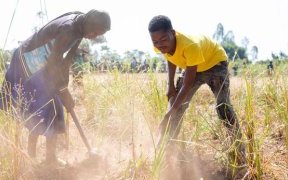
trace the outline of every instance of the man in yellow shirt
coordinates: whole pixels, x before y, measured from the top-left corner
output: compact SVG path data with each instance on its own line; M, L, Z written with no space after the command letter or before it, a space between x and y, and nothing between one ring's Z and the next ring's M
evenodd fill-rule
M170 19L162 14L151 19L148 29L156 52L161 52L168 61L168 90L167 95L169 103L169 108L160 125L161 133L160 143L162 142L165 132L167 132L168 138L176 138L179 133L180 127L182 123L182 117L190 102L193 96L202 84L207 84L211 89L215 97L217 104L216 108L218 116L224 123L233 142L240 142L238 141L242 136L237 117L230 102L229 83L227 64L227 60L228 58L224 49L218 44L206 36L186 36L174 30ZM177 91L174 83L175 73L177 67L185 70L183 77L183 82L181 86ZM240 143L236 144L237 154L242 153L246 154L244 148Z

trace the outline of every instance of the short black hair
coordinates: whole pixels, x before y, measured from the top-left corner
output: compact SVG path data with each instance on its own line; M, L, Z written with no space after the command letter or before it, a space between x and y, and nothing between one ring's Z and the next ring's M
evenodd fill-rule
M110 15L105 11L92 9L84 15L84 25L89 26L89 27L91 30L90 31L101 28L106 31L109 31L111 27L111 22Z
M166 16L162 15L157 15L159 16L155 16L150 20L148 28L149 32L153 32L161 30L167 31L173 29L173 28L170 18Z

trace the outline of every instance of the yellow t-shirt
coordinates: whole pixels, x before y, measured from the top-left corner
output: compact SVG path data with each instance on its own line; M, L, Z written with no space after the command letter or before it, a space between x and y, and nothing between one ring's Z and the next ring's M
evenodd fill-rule
M207 70L211 68L217 64L222 61L226 61L228 58L225 51L221 45L214 41L210 38L206 36L200 35L202 36L186 36L176 31L176 49L173 55L168 54L164 54L164 56L168 61L185 70L187 66L193 66L197 65L197 72L202 72Z

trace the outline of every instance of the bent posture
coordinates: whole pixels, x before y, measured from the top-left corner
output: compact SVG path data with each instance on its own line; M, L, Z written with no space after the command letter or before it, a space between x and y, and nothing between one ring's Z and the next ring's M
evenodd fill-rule
M58 17L48 23L21 44L14 52L11 63L5 75L5 79L2 86L0 107L8 112L12 109L20 110L16 114L24 121L22 121L29 130L28 145L28 154L32 157L36 157L36 146L39 135L46 135L46 160L49 162L58 162L56 156L56 144L57 134L65 132L65 127L63 111L63 104L68 111L74 106L73 100L65 98L69 92L67 88L69 80L69 69L73 61L75 54L80 43L83 38L92 39L107 32L110 28L110 15L106 12L93 9L86 13L76 12L69 12Z
M168 90L167 95L169 103L169 109L160 125L161 133L160 143L162 142L165 132L167 132L168 138L176 138L179 133L180 127L182 123L182 117L190 102L193 96L202 84L207 84L214 94L216 101L216 109L220 120L221 118L234 142L242 136L237 118L230 101L228 69L227 68L227 56L225 50L218 44L206 36L187 36L173 29L171 21L168 17L161 15L151 18L148 29L156 52L161 52L168 61ZM176 89L174 81L176 69L178 67L185 70L182 83L178 83L178 92ZM244 148L237 145L240 150Z

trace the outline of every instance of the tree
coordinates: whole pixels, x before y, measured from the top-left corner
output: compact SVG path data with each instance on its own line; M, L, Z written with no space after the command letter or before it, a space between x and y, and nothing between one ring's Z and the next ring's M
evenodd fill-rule
M213 35L213 40L214 38L217 42L222 43L224 35L224 28L222 24L220 23L218 23L216 30Z
M241 41L242 46L244 47L246 51L247 51L247 50L249 43L249 39L246 37L244 37Z
M234 60L238 55L237 51L238 48L235 42L234 43L235 36L234 38L234 34L231 30L227 32L223 38L222 45L225 50L227 55L230 60Z
M279 57L276 53L272 53L271 55L273 60L278 60L279 58Z
M222 42L222 45L225 50L227 54L229 59L235 61L233 60L239 59L244 60L242 59L247 59L246 49L242 47L239 47L235 42L235 36L233 32L234 31L229 30L225 35Z
M288 58L288 57L284 52L280 51L279 53L274 53L273 51L271 55L273 60L283 60Z
M251 50L251 54L252 60L256 60L258 57L258 47L254 45L255 46L252 46Z
M138 49L136 49L132 50L132 52L133 56L140 60L141 60L143 56L145 53L142 51L136 50Z
M245 48L242 47L238 47L237 52L239 59L244 60L242 59L247 59L247 55L246 52L247 52Z
M224 44L230 44L235 46L236 45L235 40L235 36L233 32L234 31L229 30L225 35L223 39L222 44L226 45Z
M280 57L280 59L287 59L288 57L284 52L280 51L279 55Z
M111 51L109 47L106 45L102 46L101 47L101 58L102 60L107 62L109 63L113 62L118 61L121 59L120 55L115 51Z
M249 39L246 37L243 38L241 42L243 47L239 47L235 42L235 36L233 32L234 31L229 30L225 35L224 30L224 26L220 23L218 23L216 30L213 35L213 39L215 39L218 43L222 43L221 44L225 50L229 59L232 60L239 59L244 60L242 59L247 59L247 50L249 43ZM257 51L254 49L255 50L253 58L254 57L256 56L257 59L258 52L258 48L255 46L257 49Z
M12 52L11 52L7 50L0 49L0 72L1 72L6 69L8 64L10 61L12 56Z

